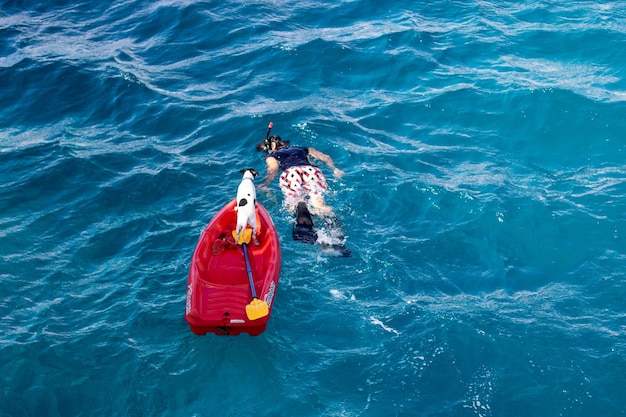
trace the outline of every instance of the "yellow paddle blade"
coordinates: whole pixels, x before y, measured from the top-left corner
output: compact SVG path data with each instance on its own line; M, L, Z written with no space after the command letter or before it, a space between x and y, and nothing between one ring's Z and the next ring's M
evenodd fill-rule
M246 307L246 314L249 320L255 320L267 316L269 313L269 309L267 303L257 298L253 298L253 299Z
M232 230L232 235L235 240L236 243L240 245L244 243L248 244L250 241L252 237L252 229L250 228L245 228L242 234L241 232L239 238L238 242L237 240L237 235L236 230Z

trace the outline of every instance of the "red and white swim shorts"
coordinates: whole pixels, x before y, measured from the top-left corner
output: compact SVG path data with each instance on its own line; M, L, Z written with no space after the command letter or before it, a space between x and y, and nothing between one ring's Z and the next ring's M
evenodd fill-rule
M298 199L306 197L308 195L323 194L327 189L327 182L323 173L317 166L294 166L287 169L280 174L279 185L286 197Z

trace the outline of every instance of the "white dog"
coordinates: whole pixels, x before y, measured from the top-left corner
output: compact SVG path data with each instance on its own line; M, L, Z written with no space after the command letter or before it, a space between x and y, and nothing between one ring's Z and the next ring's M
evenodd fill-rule
M257 230L255 206L256 208L256 191L254 183L254 179L258 174L254 169L248 168L240 171L243 175L242 180L238 187L236 200L237 204L235 208L237 212L236 234L235 239L238 244L241 238L243 238L245 229L249 224L252 229L252 237L255 245L259 245L256 234Z

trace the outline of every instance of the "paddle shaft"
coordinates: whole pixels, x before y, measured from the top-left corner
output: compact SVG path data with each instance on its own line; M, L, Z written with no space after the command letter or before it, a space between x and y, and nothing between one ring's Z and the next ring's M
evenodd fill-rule
M246 268L248 276L252 294L253 299L258 298L256 292L255 286L253 278L250 264L247 249L247 244L243 242L242 247L242 248L246 265Z

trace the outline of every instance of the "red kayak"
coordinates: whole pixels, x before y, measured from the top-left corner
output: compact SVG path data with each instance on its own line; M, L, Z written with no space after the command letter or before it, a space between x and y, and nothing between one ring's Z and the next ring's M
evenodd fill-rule
M253 336L261 334L265 329L270 316L274 298L278 285L282 260L278 236L273 221L265 208L257 201L256 210L258 247L254 243L237 245L233 236L236 225L237 214L235 210L236 200L232 200L215 215L202 234L194 252L188 278L185 317L193 332L201 336L209 332L221 335L237 335L243 332Z

